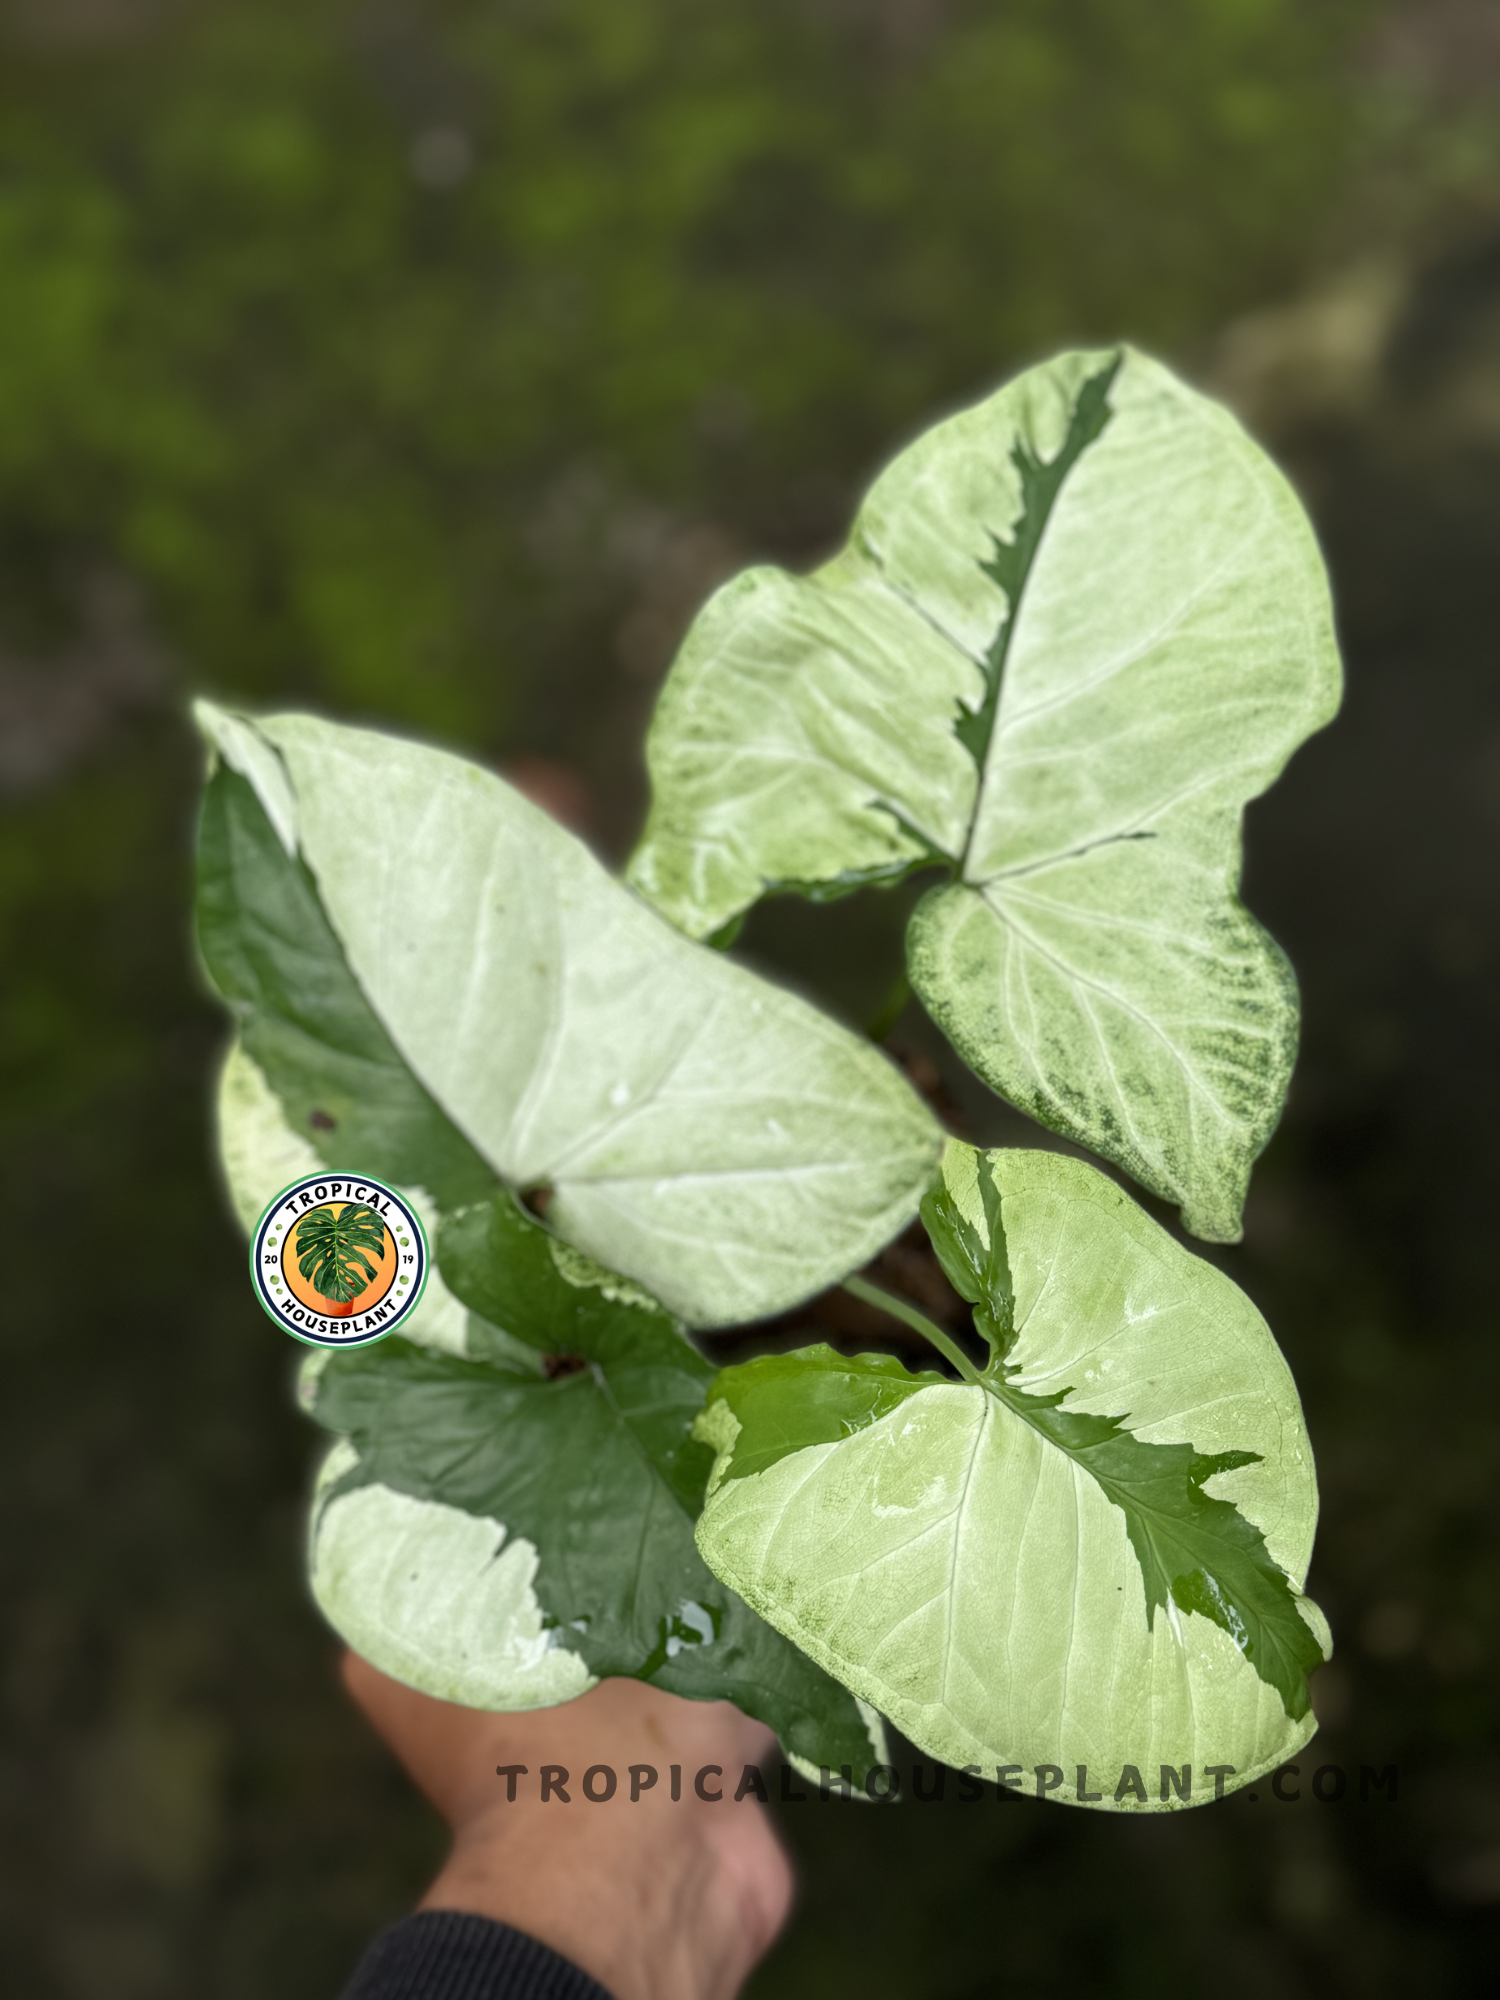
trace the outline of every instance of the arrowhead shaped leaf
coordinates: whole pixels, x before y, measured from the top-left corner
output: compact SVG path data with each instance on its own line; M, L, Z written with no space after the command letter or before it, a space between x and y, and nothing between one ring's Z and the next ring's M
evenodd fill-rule
M711 935L770 889L826 895L941 863L952 877L920 902L908 932L908 971L918 995L970 1065L1004 1096L1181 1205L1188 1228L1209 1239L1234 1239L1250 1167L1278 1117L1296 1045L1296 990L1285 958L1238 901L1241 811L1337 706L1338 670L1326 581L1310 529L1290 488L1228 414L1132 351L1064 354L923 436L876 481L842 556L808 579L752 570L717 594L692 629L660 700L648 750L656 803L630 878L690 935Z
M681 936L606 873L579 843L489 773L432 749L294 716L249 724L205 708L201 720L229 764L210 779L200 846L199 936L210 973L239 1016L245 1046L284 1106L289 1123L327 1161L424 1188L443 1210L483 1197L497 1182L553 1190L549 1218L563 1237L644 1283L693 1324L731 1323L776 1312L867 1260L914 1212L937 1161L941 1134L923 1106L884 1057L807 1005Z
M1317 1511L1312 1461L1292 1380L1264 1322L1228 1279L1183 1250L1094 1168L1039 1151L979 1155L953 1144L927 1215L950 1278L977 1303L993 1357L976 1384L908 1373L891 1361L815 1348L723 1372L699 1431L720 1448L697 1538L710 1567L769 1620L932 1755L958 1765L1057 1766L1069 1779L1084 1765L1106 1804L1179 1804L1176 1793L1142 1801L1123 1775L1191 1765L1198 1799L1214 1794L1205 1769L1228 1766L1240 1786L1288 1756L1313 1733L1305 1676L1325 1655L1327 1627L1301 1591Z
M694 1548L693 1523L713 1454L690 1435L714 1371L657 1302L548 1235L504 1194L445 1223L438 1250L447 1282L478 1314L578 1365L547 1380L496 1362L425 1353L396 1336L374 1348L331 1355L312 1386L312 1414L343 1437L315 1506L311 1573L320 1605L353 1645L398 1677L442 1697L500 1709L543 1705L579 1694L599 1676L629 1674L696 1699L729 1698L776 1729L788 1751L807 1764L852 1765L860 1777L882 1748L858 1702L713 1577Z

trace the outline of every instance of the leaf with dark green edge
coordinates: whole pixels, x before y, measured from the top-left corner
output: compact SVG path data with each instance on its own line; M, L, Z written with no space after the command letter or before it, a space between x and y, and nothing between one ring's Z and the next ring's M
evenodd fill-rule
M857 1781L884 1753L878 1722L846 1691L711 1575L693 1545L693 1511L711 1455L689 1437L711 1370L679 1335L630 1303L616 1303L617 1329L607 1333L596 1314L587 1341L599 1358L546 1382L420 1350L395 1335L375 1348L331 1354L311 1386L311 1414L342 1437L315 1502L310 1563L314 1592L327 1617L354 1647L390 1674L439 1697L485 1708L528 1708L570 1698L606 1675L631 1675L692 1699L728 1699L775 1729L788 1753L806 1765L851 1766Z
M1339 672L1326 579L1311 531L1291 489L1230 416L1130 349L1062 354L918 439L873 485L843 554L805 580L760 568L731 581L700 613L664 686L648 743L654 805L628 877L689 935L718 932L766 893L880 885L945 857L952 879L927 891L908 924L907 958L913 990L968 1063L1001 1095L1181 1206L1187 1227L1207 1239L1235 1239L1250 1168L1278 1118L1295 1052L1298 996L1285 957L1239 902L1241 812L1337 707Z
M306 865L285 847L254 788L241 773L221 763L208 780L200 821L196 915L199 947L211 979L237 1018L242 1044L279 1099L288 1123L328 1168L371 1174L395 1185L421 1187L445 1208L482 1197L496 1185L496 1175L413 1075L349 969Z
M713 1571L853 1691L885 1712L924 1752L952 1763L1086 1766L1105 1807L1142 1805L1113 1791L1123 1767L1191 1766L1199 1778L1186 1803L1214 1796L1209 1765L1241 1787L1292 1754L1314 1731L1305 1676L1329 1651L1322 1613L1301 1592L1316 1519L1316 1481L1294 1385L1264 1321L1231 1281L1180 1247L1095 1168L1040 1151L981 1154L952 1142L931 1216L947 1272L961 1288L987 1290L991 1319L1014 1333L975 1382L905 1376L886 1360L811 1350L723 1371L698 1431L718 1452L697 1538Z
M981 1171L976 1178L980 1212L972 1223L949 1193L942 1179L924 1197L919 1214L944 1271L959 1296L974 1308L975 1327L990 1347L992 1359L1004 1359L1014 1338L1014 1287L1000 1215L1000 1188L992 1173Z
M991 1161L980 1155L973 1180L980 1207L971 1223L945 1179L923 1200L922 1219L951 1283L975 1305L976 1325L990 1342L994 1362L983 1379L1008 1407L1084 1468L1123 1513L1145 1584L1148 1619L1171 1601L1211 1618L1233 1637L1264 1680L1276 1687L1294 1720L1307 1712L1306 1676L1323 1659L1319 1644L1294 1609L1288 1578L1269 1556L1262 1535L1233 1507L1202 1492L1207 1478L1256 1462L1257 1454L1233 1451L1203 1456L1185 1445L1145 1444L1115 1418L1063 1410L1067 1389L1039 1398L1017 1387L1006 1358L1014 1333L1014 1299L998 1179Z
M422 1094L462 1136L488 1177L466 1197L483 1197L498 1179L517 1190L550 1189L549 1222L560 1236L639 1280L694 1325L734 1324L783 1310L864 1262L911 1218L935 1170L942 1134L925 1106L881 1052L799 999L682 936L601 868L583 845L495 777L461 760L411 742L289 715L248 721L199 703L199 721L226 761L253 786L263 809L261 861L294 851L323 923L321 949L277 970L296 983L290 1013L326 1008L335 1057L349 1036L344 1002L355 993ZM227 944L205 925L205 955L232 995L247 982L235 877L211 866ZM421 1179L443 1209L462 1204L465 1192ZM273 1047L248 1050L281 1095ZM297 1048L317 1083L316 1054L299 1017ZM304 1113L313 1140L328 1136Z

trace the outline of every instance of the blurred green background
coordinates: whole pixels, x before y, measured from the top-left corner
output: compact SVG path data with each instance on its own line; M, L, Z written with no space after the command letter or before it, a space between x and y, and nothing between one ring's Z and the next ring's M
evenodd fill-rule
M1291 951L1305 984L1305 1056L1227 1267L1267 1310L1302 1384L1326 1498L1312 1584L1339 1638L1310 1762L1400 1767L1397 1802L1252 1802L1125 1825L1035 1803L788 1814L805 1881L801 1915L753 1990L943 2000L1002 1993L1449 1994L1487 1991L1500 1942L1500 1633L1496 1233L1500 991L1500 9L1482 0L532 0L11 0L0 9L0 1091L8 1241L4 1323L0 1904L8 1991L32 2000L330 2000L369 1935L408 1905L440 1848L437 1831L335 1691L332 1641L303 1594L298 1536L314 1441L289 1404L292 1357L253 1306L210 1158L206 1093L223 1026L198 984L186 924L197 753L181 715L191 689L419 729L492 758L571 803L602 853L622 857L643 812L642 726L677 639L709 589L751 558L809 563L835 544L863 481L917 427L1058 344L1131 336L1228 398L1298 479L1330 554L1352 684L1344 716L1251 816L1248 899ZM883 983L895 904L861 897L824 924L777 905L751 938L760 955L854 1014Z

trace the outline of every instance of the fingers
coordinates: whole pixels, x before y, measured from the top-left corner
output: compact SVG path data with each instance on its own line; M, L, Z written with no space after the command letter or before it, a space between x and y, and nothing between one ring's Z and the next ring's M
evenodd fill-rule
M577 1779L596 1766L623 1773L632 1765L648 1766L664 1773L674 1764L687 1773L690 1793L694 1774L716 1768L730 1774L730 1791L743 1768L769 1761L777 1748L774 1733L726 1701L696 1702L623 1677L606 1680L573 1701L546 1709L501 1714L472 1710L419 1693L388 1676L350 1650L340 1663L343 1682L354 1701L412 1778L452 1826L494 1804L496 1765L523 1766L537 1785L543 1769L571 1771ZM665 1782L650 1803L659 1804L669 1795Z
M794 1893L790 1864L755 1790L742 1782L745 1767L770 1763L775 1735L727 1702L698 1703L625 1678L605 1680L571 1703L525 1713L487 1714L419 1694L350 1652L340 1665L351 1698L454 1830L454 1847L422 1906L468 1910L516 1924L585 1967L622 2000L730 2000L784 1922Z

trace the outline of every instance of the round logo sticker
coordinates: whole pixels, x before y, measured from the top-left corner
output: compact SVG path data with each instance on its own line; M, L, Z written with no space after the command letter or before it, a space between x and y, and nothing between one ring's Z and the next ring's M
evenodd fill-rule
M280 1192L264 1211L252 1237L250 1263L256 1294L269 1316L297 1340L330 1348L373 1342L396 1330L418 1304L428 1275L429 1251L420 1220L406 1200L390 1187L369 1177L351 1178L326 1175L303 1177Z

